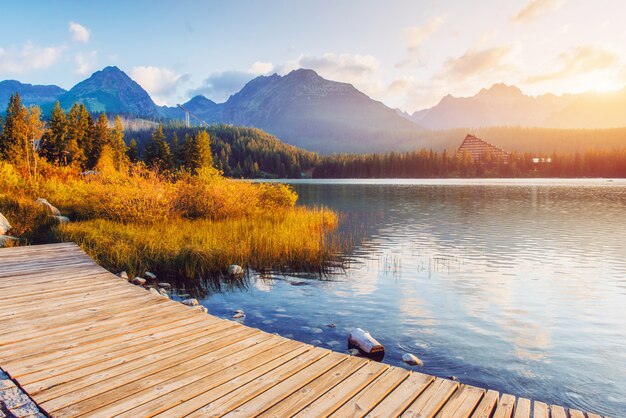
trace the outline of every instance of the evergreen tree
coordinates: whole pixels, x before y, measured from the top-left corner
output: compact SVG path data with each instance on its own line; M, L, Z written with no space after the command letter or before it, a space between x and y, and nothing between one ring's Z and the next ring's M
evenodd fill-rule
M205 129L190 136L186 136L183 146L183 166L193 174L197 174L202 168L208 168L213 166L213 158L210 145L210 138Z
M123 166L125 166L128 162L127 152L127 148L124 139L124 128L120 116L118 115L115 120L114 128L110 134L108 144L111 149L114 164L115 168L119 170Z
M152 133L151 140L146 149L146 162L150 167L159 171L169 171L172 167L172 159L169 145L165 140L165 134L163 133L163 129L160 124L159 127Z
M26 136L27 110L23 105L20 96L18 93L11 95L3 125L2 135L0 137L0 158L4 159L10 162L17 164L23 162L23 144L27 141Z
M127 150L127 155L131 163L136 163L139 159L139 151L137 143L135 139L132 139Z
M105 145L109 145L111 132L108 126L108 120L105 113L101 113L98 119L93 126L91 133L91 149L87 156L87 164L88 168L94 168L100 158L100 155Z
M58 165L67 165L69 151L67 148L69 136L68 135L69 127L67 118L65 113L62 109L59 102L57 100L52 111L49 123L49 128L44 137L40 146L40 152L48 161Z

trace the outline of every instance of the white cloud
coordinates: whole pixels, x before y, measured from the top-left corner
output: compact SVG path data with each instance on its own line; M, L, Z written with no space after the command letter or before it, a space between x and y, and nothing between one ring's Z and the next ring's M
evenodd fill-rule
M252 64L253 65L249 68L248 73L261 75L271 73L274 69L274 65L270 62L265 62L257 61Z
M49 68L59 61L65 48L61 46L57 46L39 47L30 42L26 42L19 51L15 49L7 50L0 48L0 56L2 59L0 62L0 73L22 74L34 70L39 70Z
M597 46L586 45L574 48L568 52L559 55L558 60L560 63L560 68L546 73L532 76L526 79L526 83L538 83L542 82L562 79L574 76L588 74L596 71L612 69L619 65L619 56L613 52Z
M69 30L72 36L73 40L80 42L87 43L90 38L90 31L84 26L78 23L71 21L69 24Z
M258 74L253 74L252 69L258 70L263 69L258 66L253 65L249 71L218 71L211 74L204 80L202 85L198 88L187 91L190 96L203 95L212 100L218 102L223 102L231 95L237 92L248 82Z
M518 23L524 23L557 10L564 6L565 0L529 0L527 4L517 13L511 18L512 21Z
M140 66L132 69L131 73L131 77L145 89L151 96L155 102L160 105L170 102L180 86L190 79L188 74L179 74L165 67L145 66Z
M408 51L410 52L415 50L431 35L440 27L444 20L440 17L435 17L429 21L425 26L414 26L405 28L402 32L402 35Z
M323 77L332 80L353 83L362 83L370 81L372 75L378 70L380 65L378 60L373 55L343 54L327 53L321 56L303 55L294 60L289 61L282 65L276 66L277 72L284 74L299 68L313 69Z
M92 51L88 52L80 52L76 54L74 58L76 65L75 73L81 75L86 75L90 73L95 67L97 63L97 51Z

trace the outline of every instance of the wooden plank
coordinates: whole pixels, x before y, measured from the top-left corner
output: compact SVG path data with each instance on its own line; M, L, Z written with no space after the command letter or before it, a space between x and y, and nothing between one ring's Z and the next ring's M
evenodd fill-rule
M107 369L99 373L90 375L60 384L33 396L40 405L53 411L80 401L131 383L139 379L184 362L197 358L201 361L210 355L212 362L228 354L229 350L242 349L264 338L259 332L251 329L244 329L240 330L235 327L222 337L184 351L173 348L168 351L145 357Z
M267 373L258 376L248 381L243 374L241 378L236 378L223 385L224 388L218 387L199 396L197 402L205 405L188 416L196 417L219 416L232 411L238 407L259 395L282 381L287 379L315 362L328 355L330 351L319 348L314 348L307 346L310 350L279 366ZM167 411L160 415L164 417L169 415L171 411ZM174 414L178 408L171 410Z
M136 403L141 405L119 414L119 410L105 410L106 414L114 413L119 417L133 417L158 414L162 413L171 416L184 416L206 405L206 397L209 392L214 396L218 392L224 393L224 388L232 386L232 380L236 379L240 382L253 376L258 376L257 369L270 370L290 360L303 352L301 343L275 338L268 342L269 349L246 357L233 356L225 363L220 362L220 367L201 373L202 378L194 377L195 381L188 383L187 375L173 380L168 384L160 385L151 392L148 398L141 399ZM142 402L149 398L147 403ZM98 415L102 412L98 410Z
M488 390L476 408L474 412L471 417L474 418L490 418L492 415L499 401L499 393L493 390Z
M243 386L247 385L251 382L265 376L272 375L272 376L287 365L297 365L293 360L301 356L310 351L313 347L296 342L291 342L295 344L292 349L288 352L279 357L275 358L236 377L230 377L222 383L189 399L189 394L185 391L185 387L177 390L185 395L185 401L162 412L155 416L197 416L199 412L201 417L212 416L215 412L216 401L221 401L221 400ZM125 412L129 416L141 416L141 409L153 415L156 411L148 404L144 404L138 408ZM220 413L228 412L221 408ZM214 408L210 410L204 409L208 407Z
M533 417L536 418L550 418L550 413L548 405L542 402L536 401L534 403L533 413Z
M348 378L355 372L367 364L367 361L357 357L348 357L347 359L306 385L301 388L267 410L258 416L263 417L271 417L292 416L300 411L309 404L338 384Z
M178 344L180 340L191 341L205 337L216 338L215 334L224 331L226 325L205 323L201 320L187 324L183 324L159 331L153 330L153 334L143 335L134 335L131 340L114 346L100 347L90 350L82 355L73 354L70 360L52 362L44 367L37 367L36 371L30 370L21 375L11 374L20 380L22 387L37 382L47 381L39 385L49 384L50 380L69 379L68 373L76 371L72 376L84 375L87 369L93 371L105 367L103 363L111 365L159 350L169 343ZM38 384L37 390L42 390ZM56 377L61 375L65 377Z
M404 412L407 407L434 381L434 377L418 373L412 372L408 377L382 400L368 415L372 417L379 417L398 416Z
M500 398L498 404L494 413L493 418L511 418L514 410L515 404L515 397L511 395L507 394L503 394Z
M446 379L437 378L424 390L402 415L404 417L410 417L414 418L421 417L426 417L431 418L435 416L448 400L457 390L459 386L459 383Z
M568 418L564 408L560 406L556 406L552 405L550 408L551 410L551 414L552 418Z
M183 373L197 366L206 365L267 340L273 336L252 330L243 331L183 353L172 352L171 356L156 363L147 363L142 359L137 361L133 369L123 374L118 374L114 377L99 381L97 385L82 387L80 391L71 392L51 399L46 391L33 397L45 411L49 413L59 411L60 415L74 416L83 414L101 406L114 402L117 398L123 398L140 390L154 381L160 382L163 375L172 377L174 373L182 371ZM49 400L41 402L42 396ZM154 375L154 380L149 379ZM54 387L50 390L54 390L58 387Z
M530 400L523 398L518 398L517 405L515 409L515 411L514 418L530 418L531 410L531 404Z
M440 418L466 418L470 417L478 404L485 394L485 390L466 385L461 385L459 389L454 394L445 404L441 410L436 416Z
M389 366L376 362L370 362L354 373L350 378L345 380L324 394L295 415L297 417L327 416L333 413L389 368Z
M332 417L363 417L384 399L412 374L408 371L400 368L390 368L360 392L341 406L338 410L331 414Z
M569 412L571 418L585 418L585 417L584 413L578 410L574 410L570 409Z
M225 417L242 416L246 417L259 414L270 408L294 392L298 390L324 373L347 359L346 355L331 352L331 353L306 368L291 376L232 411L224 415Z

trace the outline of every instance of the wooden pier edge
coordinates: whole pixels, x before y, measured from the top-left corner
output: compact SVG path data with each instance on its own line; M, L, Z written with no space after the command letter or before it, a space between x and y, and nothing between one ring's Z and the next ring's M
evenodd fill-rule
M37 246L0 249L0 368L50 417L94 416L161 416L165 417L188 416L265 416L336 417L379 416L478 418L601 418L597 415L512 396L315 347L211 316L133 285L100 267L73 242ZM0 401L5 392L0 385Z

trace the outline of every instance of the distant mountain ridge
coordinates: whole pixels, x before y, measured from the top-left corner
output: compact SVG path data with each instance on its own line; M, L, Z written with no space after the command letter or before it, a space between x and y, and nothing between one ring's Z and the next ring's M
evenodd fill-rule
M479 91L476 95L469 97L455 97L448 94L434 107L415 112L409 116L412 120L428 129L442 129L469 128L493 126L515 126L557 128L614 128L626 126L626 115L623 110L626 105L626 88L620 91L609 93L589 93L557 95L547 94L536 96L525 95L518 87L500 83Z
M19 93L22 101L26 106L35 105L39 105L55 101L66 92L66 90L56 85L37 85L27 84L14 80L6 80L4 81L0 81L0 113L4 112L9 102L10 96L15 93Z
M389 108L380 102L373 100L350 84L326 80L312 70L300 69L283 76L277 75L261 76L252 80L223 104L217 104L207 99L194 98L183 106L209 123L224 123L257 127L281 138L286 142L300 147L325 153L340 152L364 152L387 151L403 147L406 142L411 141L423 129L416 124L398 115L395 110Z

